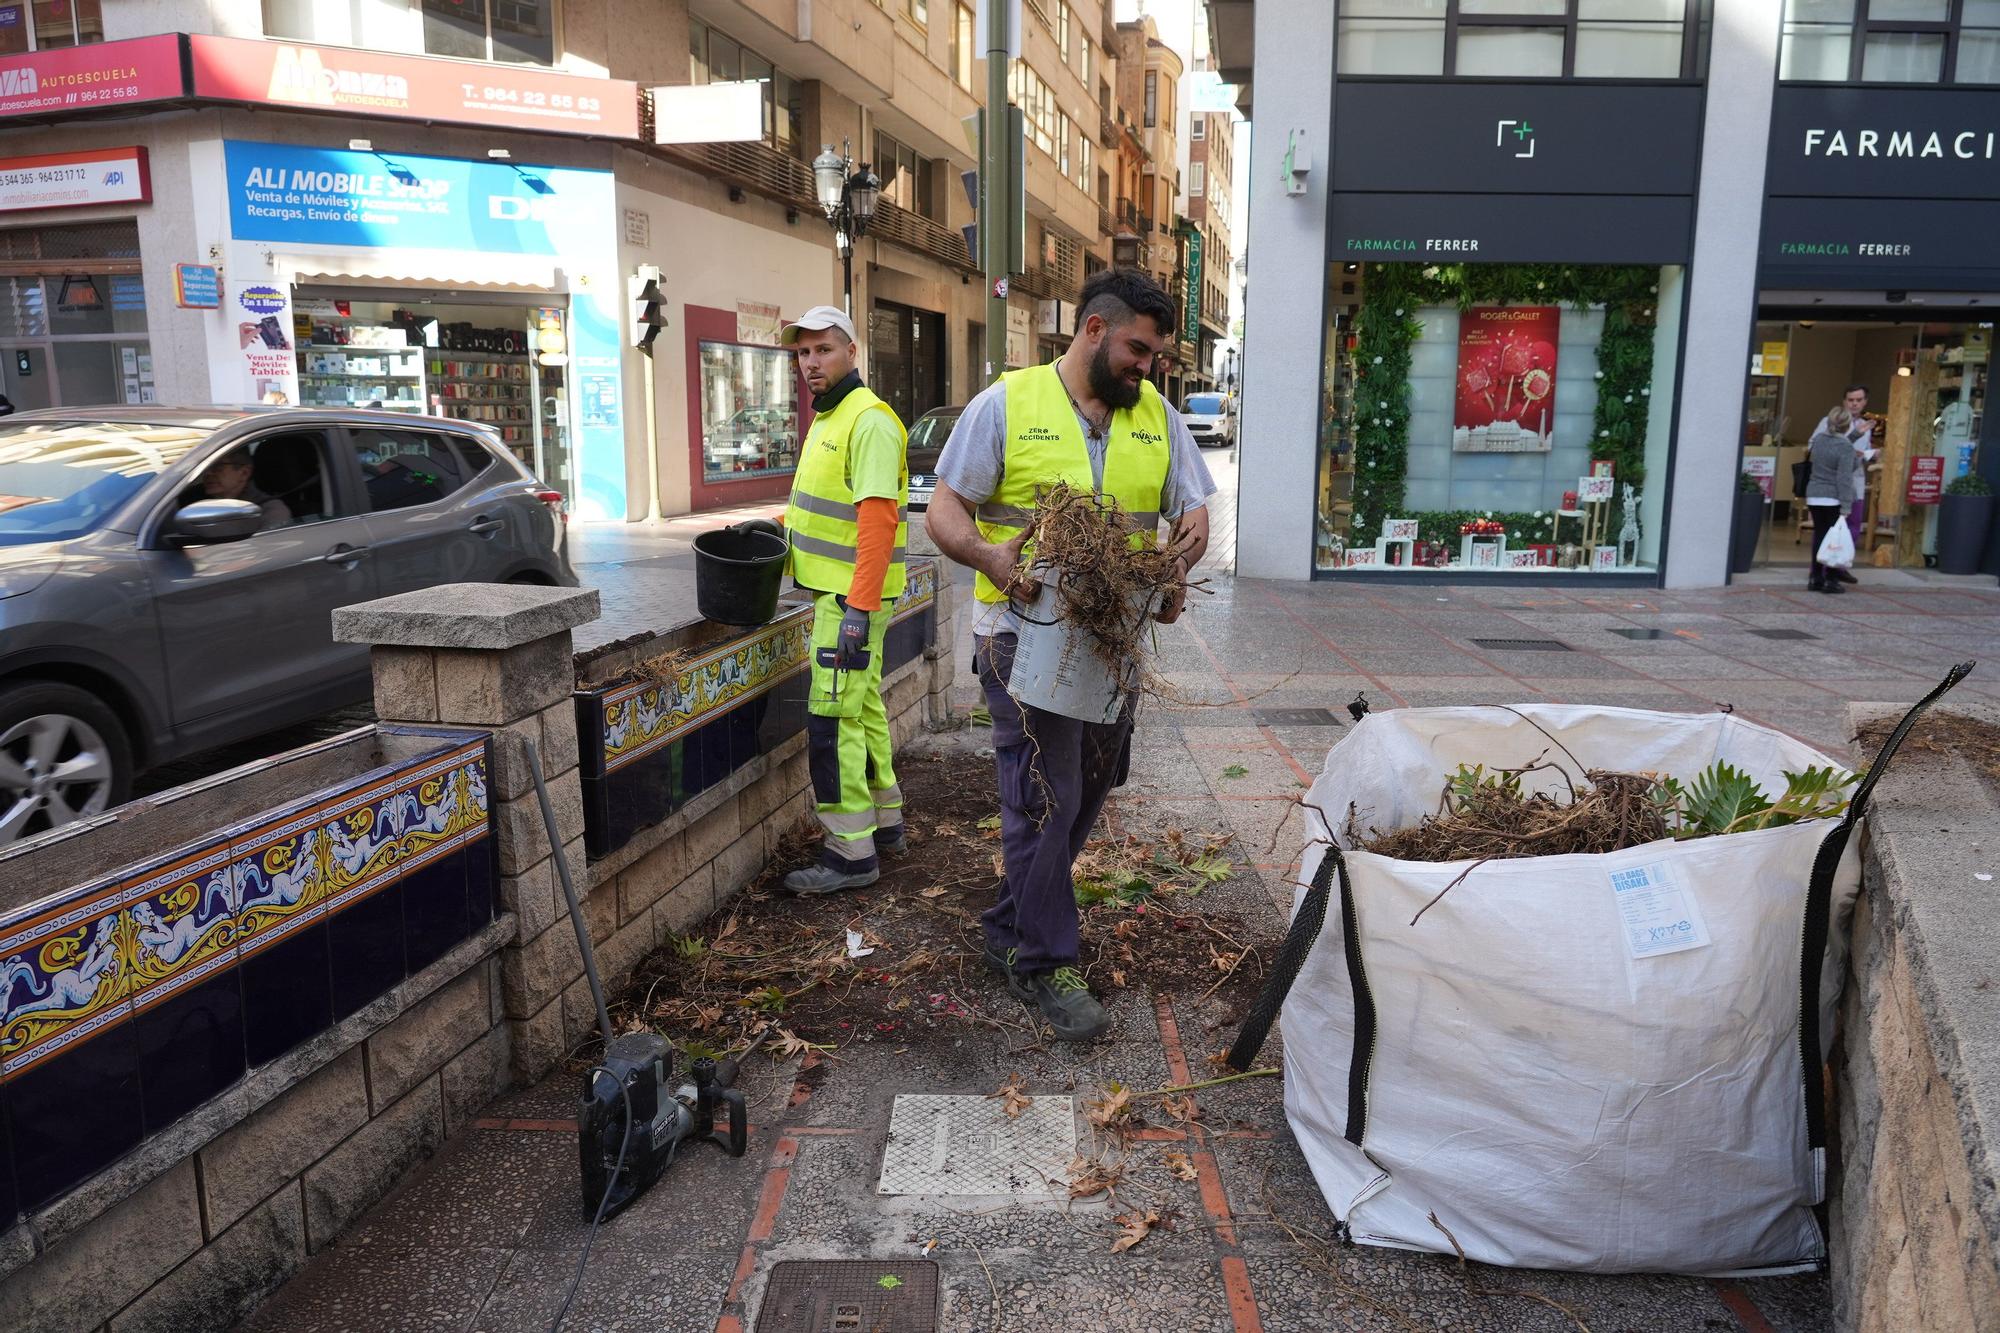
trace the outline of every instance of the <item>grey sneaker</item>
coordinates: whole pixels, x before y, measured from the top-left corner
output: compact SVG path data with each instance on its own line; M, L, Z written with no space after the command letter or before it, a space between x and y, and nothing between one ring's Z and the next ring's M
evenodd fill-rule
M1028 979L1014 970L1014 960L1016 953L1015 949L997 950L989 943L983 948L981 958L988 967L1002 974L1008 989L1015 997L1025 1003L1034 1003L1034 996L1027 983Z
M1095 1040L1110 1027L1110 1016L1090 992L1080 973L1074 967L1060 967L1049 973L1021 976L1030 998L1059 1040L1081 1042Z
M875 857L869 857L849 863L835 864L830 859L806 868L791 872L784 877L779 886L783 892L800 895L821 895L874 884L879 880L879 863Z

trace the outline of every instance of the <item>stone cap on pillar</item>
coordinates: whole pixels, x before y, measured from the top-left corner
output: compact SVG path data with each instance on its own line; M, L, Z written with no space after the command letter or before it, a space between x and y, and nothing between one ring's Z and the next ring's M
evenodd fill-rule
M501 650L522 646L598 619L601 601L597 590L517 584L460 583L441 585L336 609L333 613L333 637L337 642L414 647Z

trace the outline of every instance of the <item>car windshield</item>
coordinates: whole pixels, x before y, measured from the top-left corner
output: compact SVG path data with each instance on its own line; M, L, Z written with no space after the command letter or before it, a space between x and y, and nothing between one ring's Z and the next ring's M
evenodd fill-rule
M205 440L222 421L170 425L123 422L68 421L0 424L0 547L70 539L97 529L126 499Z
M1187 397L1182 409L1184 414L1207 416L1223 415L1223 397L1218 394L1199 394Z
M941 452L960 414L956 409L950 412L934 412L919 419L910 429L907 448L908 466L911 473L928 473L935 470Z

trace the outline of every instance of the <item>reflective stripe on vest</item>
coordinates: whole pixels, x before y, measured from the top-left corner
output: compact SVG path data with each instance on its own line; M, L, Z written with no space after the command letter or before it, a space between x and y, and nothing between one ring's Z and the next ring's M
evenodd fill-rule
M1038 493L1060 481L1116 499L1135 548L1155 541L1170 457L1166 403L1150 383L1144 383L1138 405L1112 413L1102 484L1096 485L1082 427L1054 364L1013 371L1003 376L1006 398L1006 438L1001 482L995 493L977 507L976 518L981 535L989 542L1006 543L1031 524ZM1007 599L982 572L975 579L975 595L981 602L998 603Z
M848 454L855 426L865 412L879 409L896 422L898 435L906 447L907 434L889 406L864 385L851 390L834 410L816 417L803 445L785 520L791 539L790 571L797 584L820 591L844 594L851 588L857 557L858 506L852 490ZM906 453L902 464L895 539L881 595L886 599L900 596L906 585L908 471Z

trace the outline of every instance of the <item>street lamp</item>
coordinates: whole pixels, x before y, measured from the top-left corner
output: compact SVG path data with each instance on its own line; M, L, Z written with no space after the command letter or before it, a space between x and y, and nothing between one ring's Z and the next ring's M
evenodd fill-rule
M847 141L843 141L842 151L836 154L831 144L823 144L823 152L813 161L812 168L818 201L836 236L836 247L844 265L843 309L852 319L852 263L855 241L866 232L879 204L882 182L867 163L853 164Z

